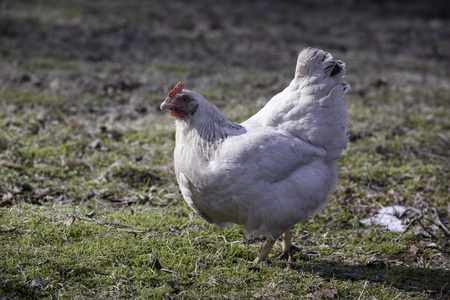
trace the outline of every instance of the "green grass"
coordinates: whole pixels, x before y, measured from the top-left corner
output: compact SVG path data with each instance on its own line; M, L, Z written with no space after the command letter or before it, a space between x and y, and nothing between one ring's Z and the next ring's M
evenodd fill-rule
M446 40L436 40L436 49L428 47L429 32L436 30L446 37L447 29L419 14L391 17L389 7L385 18L368 10L355 13L350 2L332 8L333 14L349 21L344 23L329 17L329 2L282 3L272 4L270 17L263 4L220 2L213 6L202 1L191 3L154 1L146 4L124 1L80 1L73 5L56 1L42 1L36 4L20 0L4 2L0 14L0 123L0 296L15 299L55 298L60 299L106 298L161 299L443 299L449 298L450 276L448 236L437 222L434 208L448 229L449 178L450 102L448 83L450 78ZM240 122L252 115L291 80L297 52L308 45L323 48L347 63L347 79L353 87L347 98L351 139L340 162L339 182L326 207L316 216L292 229L293 241L304 251L296 254L294 264L273 260L258 265L252 264L265 240L259 238L246 240L240 227L216 228L195 215L184 202L175 181L172 158L175 130L171 116L157 108L177 81L182 80L187 88L198 91L233 121ZM400 233L359 223L389 204L411 206L422 212L423 217L398 239ZM404 25L411 21L414 43L404 39ZM374 44L363 37L372 32L378 42ZM417 214L404 217L405 226L413 221ZM69 214L78 217L72 224ZM281 248L277 243L272 254Z
M315 221L302 225L303 230L295 234L301 238L299 242L309 249L317 249L318 256L301 255L295 264L288 266L280 261L255 266L251 263L259 249L261 242L251 243L243 239L239 228L216 229L195 217L176 200L174 208L180 206L180 210L155 208L151 205L140 205L114 211L86 204L73 207L62 205L38 207L27 204L18 204L8 209L2 217L2 272L7 275L3 282L3 290L11 296L30 297L57 297L57 294L108 297L161 297L165 294L188 298L216 296L233 297L256 294L284 298L307 295L317 291L337 289L339 297L350 298L361 296L389 299L393 295L401 297L413 294L425 296L431 290L440 290L448 279L448 272L434 265L432 258L425 259L416 265L408 265L408 245L420 242L415 236L407 235L401 243L392 243L397 234L389 234L379 229L367 230L364 236L359 235L364 230L343 229L344 222L333 230L326 230ZM115 222L137 227L154 229L144 233L127 233L86 221L77 220L70 226L61 225L68 214L83 216L95 210L94 218L103 222ZM32 280L38 280L46 286L42 289L29 287ZM170 286L169 282L176 282L176 288ZM355 275L362 278L355 281Z

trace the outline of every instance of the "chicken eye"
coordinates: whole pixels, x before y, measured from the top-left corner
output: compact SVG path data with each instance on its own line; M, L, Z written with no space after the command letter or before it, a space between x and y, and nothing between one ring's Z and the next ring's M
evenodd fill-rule
M183 97L182 100L182 102L186 103L186 101L187 103L189 99L187 97Z

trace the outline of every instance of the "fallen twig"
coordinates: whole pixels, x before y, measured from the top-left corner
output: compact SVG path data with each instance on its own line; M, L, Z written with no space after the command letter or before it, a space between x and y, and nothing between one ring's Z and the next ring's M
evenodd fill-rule
M99 225L110 228L114 228L118 230L133 233L143 233L151 231L151 228L140 228L138 229L132 226L115 222L104 222L100 221L90 218L73 215L68 215L68 217L72 217L76 219L86 221L93 222ZM126 228L133 228L131 229L124 229ZM124 228L119 228L121 227L126 227Z
M166 214L166 215L163 219L150 228L138 228L128 225L115 222L104 222L90 218L80 216L72 215L68 215L66 216L71 217L80 220L92 222L105 227L117 229L117 230L126 232L131 233L144 233L154 231L158 227L167 219L171 212L172 212L173 208Z
M399 214L398 218L402 218L405 215L410 211L414 211L412 212L419 214L419 216L422 212L419 210L413 207L409 207L405 210L400 214Z
M442 251L446 253L450 253L450 251L446 251L447 245L450 239L450 238L448 235L444 240L444 241L441 246Z
M155 224L151 230L153 231L163 223L171 213L173 211L173 207L166 215L162 220Z
M423 224L421 221L424 217L423 211L413 208L409 208L407 211L409 210L414 212L420 215L411 220L411 221L406 228L394 242L398 242L403 235L408 231L415 222L418 222L420 226L421 226L423 230L428 236L429 237L437 239L438 237L427 229ZM447 236L447 238L450 234L449 230L441 220L439 216L438 212L436 208L432 208L433 213L434 212L437 225L439 225L439 227L443 229ZM402 215L403 215L407 212L405 211ZM430 219L429 221L433 223Z
M425 233L426 233L429 235L426 237L438 239L438 237L427 229L422 223L419 219L418 222L421 226Z
M416 221L423 227L423 226L420 222L420 221L423 217L423 212L420 210L414 209L415 212L420 214L419 215L419 216L413 219L408 225L405 229L395 241L396 242L398 242L400 239L410 228Z
M450 237L450 232L449 230L441 220L438 212L436 208L433 208L433 211L435 215L436 219L437 222L440 227L444 230L448 237L449 235Z

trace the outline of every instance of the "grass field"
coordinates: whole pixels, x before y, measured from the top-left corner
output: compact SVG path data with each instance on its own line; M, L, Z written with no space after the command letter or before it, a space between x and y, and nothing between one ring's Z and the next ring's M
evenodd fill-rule
M450 299L449 231L450 215L450 15L446 1L371 1L360 5L358 1L206 1L54 1L3 0L0 5L0 299L108 299L123 298L152 299ZM239 123L253 114L292 80L297 53L306 47L319 47L346 62L351 92L347 95L350 141L340 162L339 183L324 209L313 218L292 228L295 244L303 249L293 264L272 260L258 265L252 264L264 241L259 237L246 241L240 227L216 228L194 214L185 204L175 181L172 157L175 130L171 116L158 110L168 91L180 80L216 105L230 119ZM401 218L407 232L392 232L378 225L364 226L360 221L374 215L381 207L399 205L415 208Z

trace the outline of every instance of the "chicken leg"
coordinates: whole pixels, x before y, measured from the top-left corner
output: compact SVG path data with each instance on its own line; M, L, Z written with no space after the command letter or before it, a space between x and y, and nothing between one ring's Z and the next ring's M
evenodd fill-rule
M255 264L259 263L265 260L270 252L276 241L277 240L274 240L269 237L267 237L265 244L264 244L260 253L256 259L254 261Z
M293 253L300 251L298 247L293 246L290 239L291 239L290 228L283 233L282 238L282 251L275 256L276 259L287 259L289 263L294 261L293 257ZM254 261L255 264L265 260L270 252L276 241L268 237L258 257Z
M297 247L292 245L291 240L291 236L289 228L288 230L287 230L283 233L282 248L282 250L273 258L280 259L287 259L289 263L290 262L294 262L293 254L300 251L301 249Z

